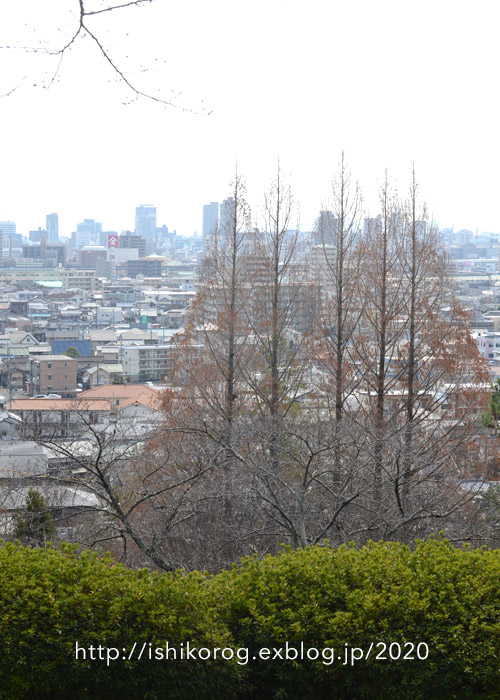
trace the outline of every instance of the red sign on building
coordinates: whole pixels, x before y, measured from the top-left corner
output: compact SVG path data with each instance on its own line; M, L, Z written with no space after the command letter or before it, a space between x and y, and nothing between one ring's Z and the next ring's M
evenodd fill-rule
M118 247L118 236L116 235L108 235L107 239L108 241L108 248L114 247Z

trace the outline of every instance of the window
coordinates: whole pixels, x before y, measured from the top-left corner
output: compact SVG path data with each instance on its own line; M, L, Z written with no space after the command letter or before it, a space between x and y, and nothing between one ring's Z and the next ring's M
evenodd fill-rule
M52 380L52 375L47 375L47 379L48 381Z
M47 366L49 370L50 369L52 368L52 363L49 362Z

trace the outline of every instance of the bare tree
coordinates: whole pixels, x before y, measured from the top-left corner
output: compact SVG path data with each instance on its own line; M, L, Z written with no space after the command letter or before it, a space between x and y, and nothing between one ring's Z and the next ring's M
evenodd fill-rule
M197 395L205 400L221 420L226 440L230 442L233 422L243 397L239 393L247 347L248 330L244 310L251 296L252 282L246 270L246 258L250 226L250 211L245 198L246 188L243 179L236 171L234 180L231 184L231 193L221 208L222 218L219 227L208 244L201 272L197 297L191 309L189 319L192 337L202 343L203 351L197 360L196 372L190 376L190 386L196 389Z
M322 296L320 312L320 341L317 353L321 356L320 364L328 377L332 378L335 409L335 419L339 424L343 418L345 405L355 385L349 349L361 318L363 302L360 293L361 248L359 244L362 201L359 186L351 183L351 175L342 152L338 175L333 179L332 194L332 203L319 219L317 235L319 239L314 260L316 264Z
M170 571L182 566L186 558L184 522L193 517L194 505L199 497L196 488L197 484L208 475L218 461L218 450L201 454L197 445L173 432L168 433L152 430L150 434L138 434L133 422L113 417L97 423L75 403L74 411L80 418L80 440L76 444L74 440L61 439L55 429L52 434L42 430L35 441L50 451L60 464L59 469L49 475L51 481L76 490L82 490L94 496L94 506L85 509L88 516L91 511L93 516L75 537L82 544L96 546L121 542L123 556L128 559L127 548L132 546L149 562L160 569Z
M247 364L245 379L256 409L261 416L267 416L270 425L276 428L276 438L271 437L270 449L277 467L278 461L277 432L280 423L287 415L300 393L303 374L300 360L308 330L309 316L307 308L311 300L307 284L307 276L303 265L296 265L294 256L297 250L298 228L292 229L293 199L290 185L278 165L277 176L265 196L264 207L264 224L261 230L256 230L246 260L248 273L254 278L250 303L246 305L247 324L253 340L253 353Z
M355 442L344 453L345 474L334 485L332 476L341 444L339 431L321 413L320 401L305 398L308 393L307 368L316 291L304 261L298 262L298 230L291 230L292 200L290 187L279 168L277 176L265 198L265 225L253 234L248 254L244 261L253 281L249 300L245 307L248 331L251 335L242 386L249 397L233 428L230 450L234 465L251 480L250 484L254 497L253 503L262 512L269 536L287 540L295 546L305 546L341 529L344 515L358 495L352 488L351 472L355 467L359 449ZM220 445L220 436L205 423L204 433Z
M381 213L377 218L365 220L365 234L361 247L363 265L359 288L363 307L362 326L354 341L353 357L364 391L360 395L360 405L363 412L367 412L368 420L367 425L373 434L373 472L375 501L379 500L384 459L384 445L388 436L387 409L387 395L399 388L399 372L397 365L399 346L404 336L403 314L404 310L404 297L400 261L400 214L398 201L390 186L386 173L385 179L379 193Z
M468 317L454 297L445 257L440 247L435 229L428 221L425 209L418 206L416 181L413 173L409 200L405 207L395 199L389 207L387 179L382 190L382 215L374 224L375 235L367 236L366 263L367 326L371 329L369 334L361 334L356 343L361 372L368 385L363 401L366 427L373 437L371 452L374 475L372 502L367 511L371 529L385 537L398 533L398 537L411 539L425 531L432 531L432 523L439 521L446 525L472 501L473 494L460 486L470 473L470 462L474 459L478 430L478 414L484 401L487 378L484 364L470 335Z

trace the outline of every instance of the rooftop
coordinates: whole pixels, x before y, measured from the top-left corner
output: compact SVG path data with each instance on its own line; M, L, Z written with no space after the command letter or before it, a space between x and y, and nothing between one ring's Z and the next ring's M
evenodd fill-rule
M79 399L16 399L12 400L10 410L15 411L88 411L110 411L110 402L104 399L100 400L85 400ZM91 392L82 392L87 394Z
M123 373L123 368L122 364L116 363L110 364L112 363L101 363L103 364L96 365L88 368L86 371L89 375L92 375L98 371L98 369L100 373L101 371L109 373Z
M83 392L80 395L80 401L99 398L120 398L137 400L140 397L147 396L154 397L158 397L158 390L144 384L107 384L98 386Z
M157 410L161 409L161 395L157 390L153 390L156 394L144 393L140 394L139 396L127 398L121 403L120 408L121 409L125 408L131 405L138 404Z
M44 361L48 361L53 362L57 361L62 362L62 361L69 362L75 362L77 361L73 359L66 355L44 355L41 359ZM39 358L39 356L33 358L31 358L35 360Z

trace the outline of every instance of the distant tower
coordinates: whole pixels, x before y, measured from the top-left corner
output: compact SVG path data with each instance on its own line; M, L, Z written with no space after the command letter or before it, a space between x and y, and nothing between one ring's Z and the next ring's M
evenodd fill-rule
M140 204L135 211L135 231L136 235L141 236L147 240L155 237L156 233L156 207L148 204Z
M336 242L337 220L333 212L328 210L321 210L319 216L316 220L314 235L314 244L319 245L325 244L328 245L334 245Z
M212 202L203 206L203 226L202 231L203 241L205 245L212 235L217 231L219 216L219 206L218 202Z
M92 245L96 245L97 242L102 231L102 224L92 219L83 219L85 220L77 225L77 231L72 234L72 245L75 250L80 250L83 246Z
M54 213L46 215L46 219L47 243L57 243L59 240L59 234L58 213Z
M229 197L222 202L220 206L220 227L221 231L225 231L229 227L230 227L235 215L235 201L233 197Z
M12 239L16 237L16 222L9 220L4 221L0 221L0 229L2 230L2 234L0 236L0 250L2 250L3 243L4 244L12 250Z
M4 221L0 221L0 227L3 232L4 239L14 237L16 236L16 222L9 220Z

